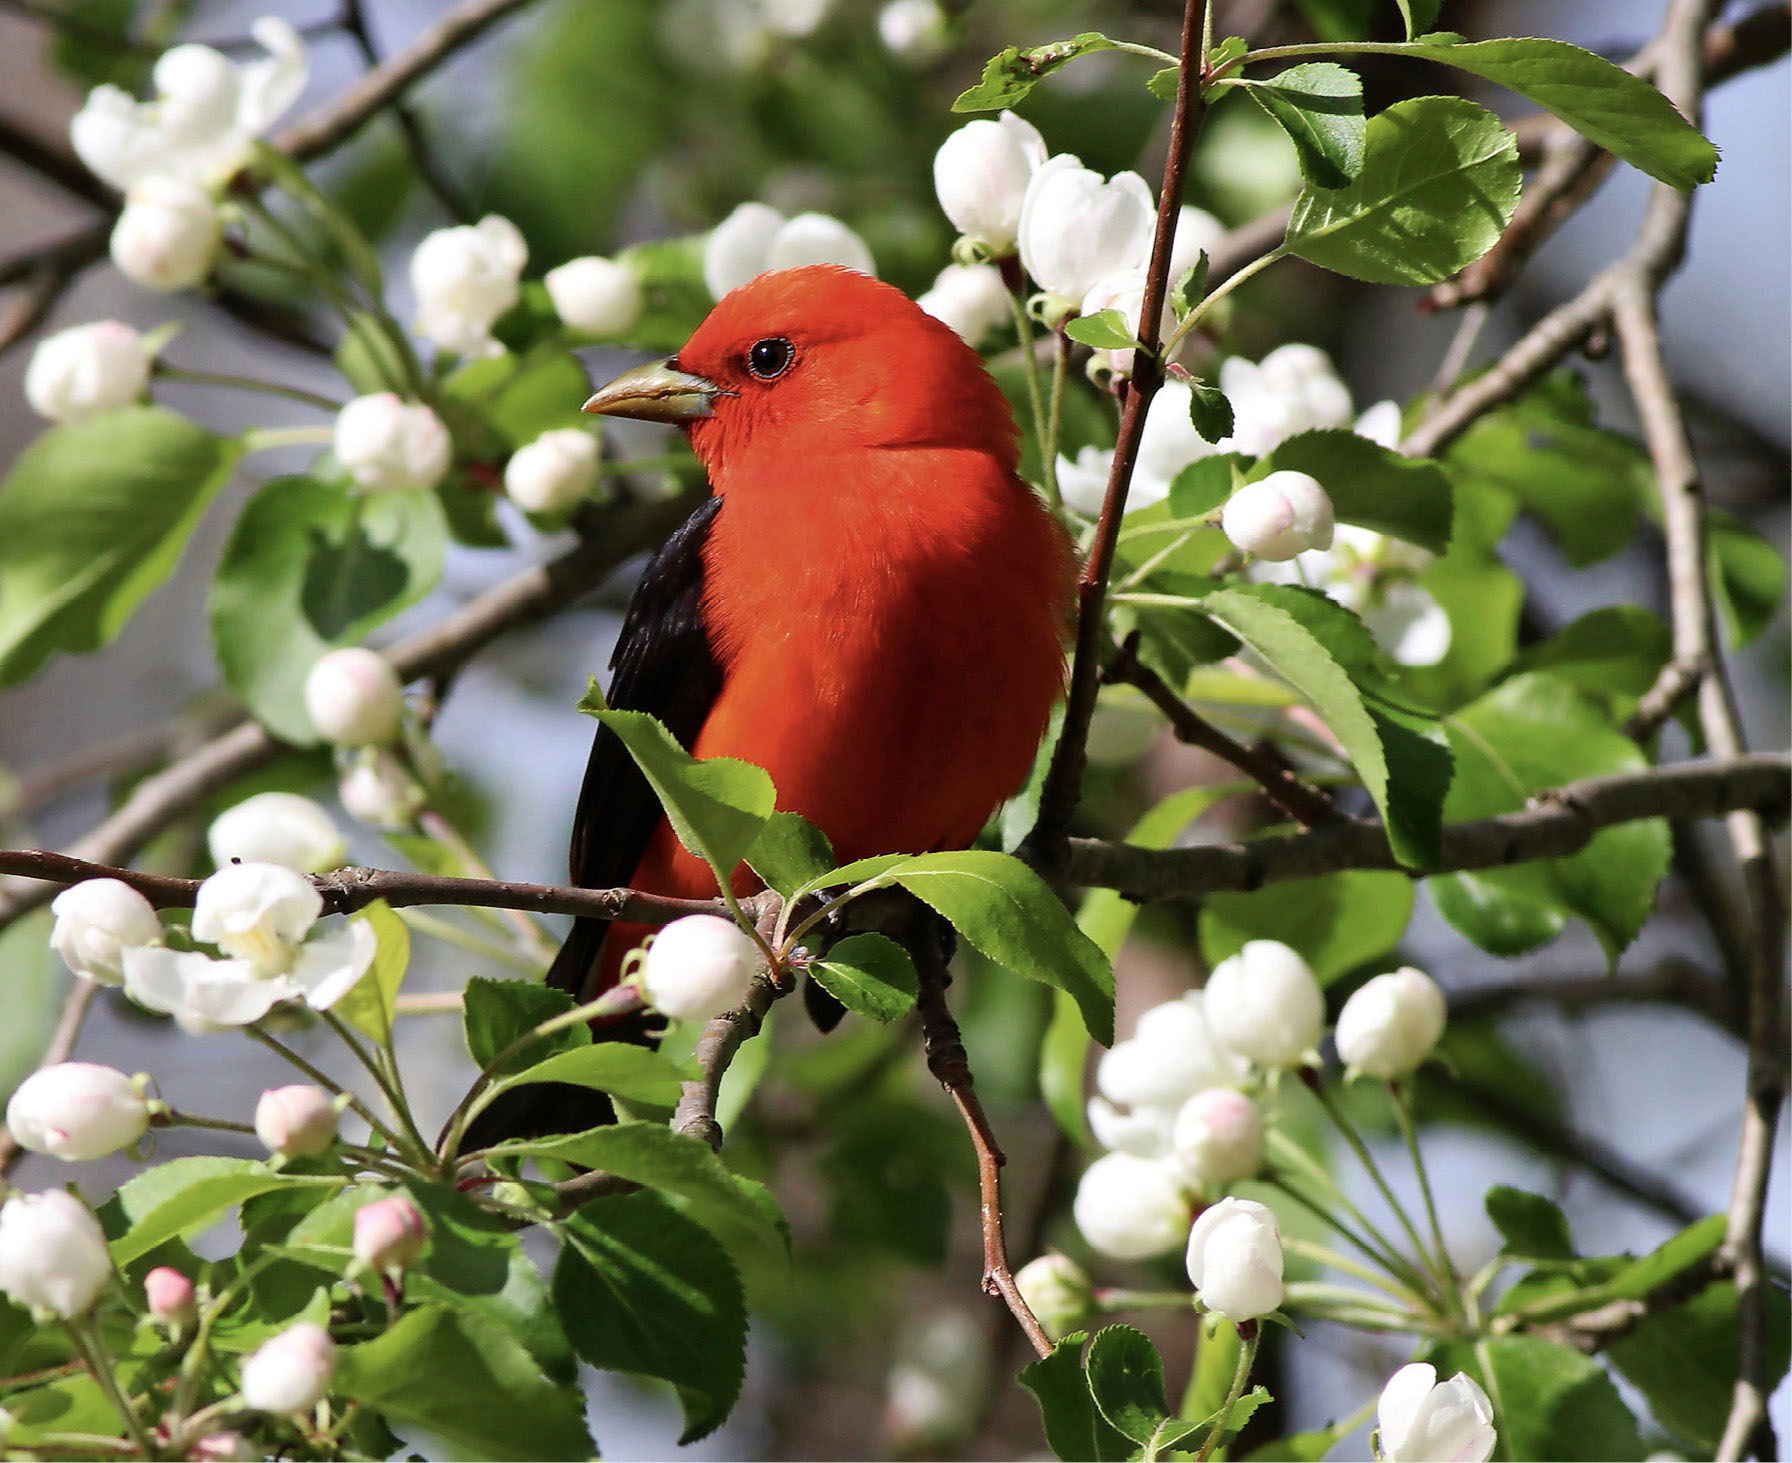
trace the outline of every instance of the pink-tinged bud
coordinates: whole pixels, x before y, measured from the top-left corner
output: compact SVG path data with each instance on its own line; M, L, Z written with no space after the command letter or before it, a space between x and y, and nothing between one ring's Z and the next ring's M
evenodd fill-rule
M322 739L341 746L381 745L398 738L404 705L402 685L390 662L365 647L349 647L328 652L315 663L307 677L303 694L308 714Z
M1329 549L1334 537L1334 507L1323 486L1312 475L1283 469L1239 488L1222 508L1221 529L1237 548L1274 562L1288 561L1309 550Z
M310 1411L325 1394L335 1366L337 1347L327 1331L315 1322L299 1322L273 1337L243 1362L241 1370L241 1392L244 1404L252 1410L282 1414Z
M1265 1125L1257 1106L1240 1092L1225 1088L1214 1088L1197 1094L1184 1104L1175 1118L1172 1141L1174 1152L1190 1182L1201 1186L1227 1183L1255 1174L1262 1161Z
M362 1264L382 1273L403 1272L421 1255L427 1240L427 1228L421 1214L411 1201L399 1194L363 1206L355 1215L353 1234L353 1252Z
M173 1267L157 1266L146 1275L143 1282L146 1301L152 1316L178 1329L191 1323L197 1316L194 1286L190 1279Z
M189 1457L202 1463L247 1463L262 1456L261 1451L252 1445L243 1434L229 1430L205 1434L189 1445Z
M113 1272L111 1256L98 1220L81 1200L64 1190L54 1189L35 1194L14 1193L0 1208L0 1288L21 1306L48 1311L64 1318L75 1318L90 1309Z
M148 1103L132 1078L110 1067L85 1062L66 1062L39 1069L24 1080L13 1093L6 1108L6 1124L21 1147L68 1161L82 1161L101 1157L135 1144L149 1125Z
M300 1084L264 1091L257 1105L254 1124L257 1135L270 1151L289 1158L315 1155L326 1150L336 1138L338 1113L330 1096L318 1087Z

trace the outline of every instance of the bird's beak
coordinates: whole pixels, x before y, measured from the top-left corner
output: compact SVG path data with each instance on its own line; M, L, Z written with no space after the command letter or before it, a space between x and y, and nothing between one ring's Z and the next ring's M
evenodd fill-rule
M712 415L714 398L727 393L713 382L677 368L671 361L648 363L625 372L593 394L583 406L584 412L658 422L681 424Z

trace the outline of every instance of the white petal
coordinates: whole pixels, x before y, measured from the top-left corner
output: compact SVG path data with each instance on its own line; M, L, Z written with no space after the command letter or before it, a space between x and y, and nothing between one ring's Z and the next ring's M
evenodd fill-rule
M238 125L249 134L260 134L295 103L304 87L309 73L304 44L296 28L279 16L264 16L251 25L251 34L269 53L266 59L242 66L242 87L238 113Z
M314 937L302 947L288 975L307 1003L315 1009L327 1009L344 996L368 970L377 952L377 937L370 922L364 918L355 918L343 926Z

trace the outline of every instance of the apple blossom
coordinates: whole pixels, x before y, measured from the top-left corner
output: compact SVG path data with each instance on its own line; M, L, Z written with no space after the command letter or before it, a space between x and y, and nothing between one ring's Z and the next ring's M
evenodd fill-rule
M432 488L439 484L452 463L453 443L448 430L430 407L408 402L388 391L358 397L345 405L338 414L332 436L333 453L358 487L368 491L398 491Z
M1153 1007L1140 1015L1131 1038L1120 1042L1102 1057L1096 1071L1097 1088L1111 1101L1133 1105L1175 1106L1207 1087L1233 1085L1247 1074L1243 1063L1218 1040L1210 993L1193 992Z
M1239 549L1273 561L1286 561L1305 551L1330 547L1335 526L1333 505L1323 486L1309 474L1283 469L1239 487L1222 508L1220 525L1227 538Z
M1408 966L1371 978L1347 999L1335 1027L1339 1055L1351 1071L1386 1079L1404 1076L1418 1067L1433 1050L1446 1028L1446 997L1433 979L1414 967Z
M1254 1064L1267 1068L1295 1065L1318 1045L1324 1017L1324 996L1311 970L1295 949L1276 941L1254 940L1214 968L1205 986L1205 1013L1218 1041Z
M916 300L924 311L947 324L973 347L980 346L1011 317L1010 294L997 268L987 264L953 264L946 266L936 278L931 288Z
M137 401L147 386L154 354L141 334L127 324L108 320L70 327L47 337L34 349L24 377L24 395L37 414L61 423L75 423Z
M1204 1186L1228 1183L1255 1174L1263 1161L1264 1121L1255 1103L1236 1090L1216 1086L1189 1098L1176 1113L1170 1141L1177 1161L1192 1184Z
M409 1198L401 1194L394 1194L361 1207L354 1215L352 1247L356 1259L370 1268L385 1274L403 1272L421 1255L427 1242L428 1232L423 1216Z
M233 862L272 862L305 874L338 868L345 852L345 840L333 820L315 801L297 794L269 790L252 796L217 815L207 831L207 845L214 865L221 868Z
M1384 1387L1377 1405L1376 1455L1389 1463L1426 1463L1430 1460L1448 1460L1452 1463L1484 1463L1493 1453L1497 1438L1490 1399L1480 1385L1465 1373L1458 1372L1447 1381L1438 1383L1436 1367L1419 1361L1400 1368Z
M308 674L304 688L304 703L314 726L325 740L340 746L364 746L384 744L395 740L400 730L404 705L402 685L389 660L362 646L332 650L319 658Z
M1027 1263L1015 1275L1015 1282L1021 1296L1049 1337L1055 1340L1085 1324L1094 1311L1092 1287L1088 1276L1074 1260L1060 1253L1047 1252Z
M1037 169L1046 162L1048 150L1036 127L1006 109L993 119L979 118L963 125L946 138L934 156L933 173L936 192L942 211L962 235L989 255L999 257L1013 253L1028 185Z
M86 1313L114 1272L111 1257L101 1226L89 1208L71 1193L54 1189L34 1194L13 1193L0 1208L0 1288L22 1306L51 1312L66 1319Z
M494 213L476 223L439 229L427 234L413 253L409 272L417 301L416 330L437 346L470 358L499 354L502 349L490 334L494 322L517 302L521 272L528 256L527 244L513 222Z
M805 264L832 263L873 275L877 272L869 249L855 232L835 218L811 211L787 220L779 211L759 202L742 203L708 235L704 245L703 274L707 288L716 299L767 270L797 267Z
M151 1314L176 1330L193 1323L197 1316L195 1289L191 1280L179 1270L163 1265L151 1269L144 1278L143 1284L146 1303Z
M598 256L586 256L574 259L545 273L544 283L552 303L562 322L578 331L603 338L625 335L639 319L644 299L641 282L635 271L626 264Z
M216 203L206 189L182 178L153 174L132 185L110 239L110 255L118 270L134 283L156 291L175 291L196 286L211 272L222 238Z
M282 1414L308 1411L324 1397L334 1370L337 1347L326 1330L315 1322L301 1321L274 1336L241 1363L241 1392L244 1405L253 1410Z
M514 452L503 473L506 492L524 511L534 514L564 513L592 492L598 481L599 439L589 431L574 427L547 430Z
M426 790L393 753L383 748L362 748L339 781L338 796L349 815L378 828L393 831L409 828L427 802Z
M660 930L648 945L641 968L641 985L650 1004L667 1015L681 1020L706 1020L737 1008L746 1000L761 955L756 943L732 921L714 915L697 914L675 919Z
M936 59L946 51L950 41L948 20L937 0L889 0L878 13L877 24L879 37L891 53L913 64L923 65Z
M1282 1303L1284 1258L1279 1229L1273 1212L1264 1204L1228 1196L1208 1208L1196 1220L1188 1236L1186 1264L1190 1279L1205 1307L1236 1322L1256 1319L1273 1311Z
M1353 417L1349 390L1337 376L1328 355L1308 343L1290 343L1272 350L1257 364L1236 356L1221 362L1218 384L1232 405L1235 421L1230 447L1262 457L1289 438L1307 430L1348 427Z
M271 1152L287 1158L313 1156L328 1149L337 1136L338 1109L328 1093L317 1087L305 1084L294 1084L264 1091L256 1104L254 1127L259 1139Z
M125 1074L111 1067L83 1062L63 1062L37 1069L20 1083L6 1105L6 1125L21 1147L68 1161L81 1161L102 1157L135 1144L149 1126L150 1112L142 1090Z
M1077 308L1098 280L1117 271L1143 266L1148 256L1154 224L1155 204L1149 187L1136 172L1124 172L1106 180L1068 154L1052 157L1034 170L1023 199L1017 236L1021 262L1045 295L1045 318L1054 321Z
M64 890L50 904L55 920L49 940L52 947L72 972L102 985L118 985L122 979L122 963L124 950L159 943L163 936L162 925L148 899L118 879L87 879Z
M1073 1217L1078 1228L1091 1247L1118 1260L1137 1260L1168 1253L1180 1243L1188 1231L1191 1205L1171 1163L1114 1151L1095 1160L1083 1174L1073 1201Z

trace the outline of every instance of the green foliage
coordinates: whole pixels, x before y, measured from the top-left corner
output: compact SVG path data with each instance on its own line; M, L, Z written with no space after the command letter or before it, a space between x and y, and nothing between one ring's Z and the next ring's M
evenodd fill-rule
M391 1040L397 994L408 968L410 955L410 929L384 901L376 901L365 908L358 917L368 920L378 939L374 961L362 978L333 1008L335 1014L381 1045Z
M1516 207L1522 179L1514 137L1491 112L1460 98L1421 97L1392 105L1367 122L1361 170L1345 185L1334 189L1309 187L1295 203L1285 246L1290 252L1335 272L1381 284L1429 286L1451 276L1483 255L1496 242Z
M1102 309L1093 315L1074 318L1065 323L1064 332L1069 338L1097 349L1118 350L1135 350L1141 345L1129 328L1124 317L1118 309Z
M1503 1239L1502 1255L1535 1263L1571 1260L1575 1253L1565 1218L1559 1206L1551 1200L1504 1185L1496 1185L1485 1195L1484 1204L1490 1219Z
M810 975L848 1009L881 1021L893 1021L913 1007L918 990L917 976L907 952L893 940L874 932L848 936L831 947L825 958L816 960L808 967Z
M1097 32L1083 32L1068 40L1026 49L1011 45L987 61L979 84L960 94L951 107L954 112L961 113L1011 108L1026 97L1035 84L1076 57L1096 51L1112 49L1115 43Z
M1061 1338L1050 1355L1030 1363L1021 1370L1017 1380L1035 1395L1041 1411L1047 1442L1056 1456L1066 1460L1106 1460L1130 1458L1133 1449L1129 1439L1113 1427L1096 1407L1084 1370L1082 1358L1087 1336L1079 1331Z
M1280 444L1247 475L1253 481L1274 471L1296 470L1319 479L1331 498L1337 519L1395 537L1440 554L1446 551L1452 535L1453 495L1448 475L1433 461L1407 457L1346 429L1328 429L1299 433Z
M1366 125L1364 116L1361 78L1353 71L1332 61L1297 64L1264 81L1239 81L1248 95L1283 128L1295 147L1304 179L1314 188L1341 188L1360 173L1364 164Z
M26 447L0 486L0 684L14 684L34 674L55 651L90 652L113 640L144 598L168 577L205 509L236 467L240 445L159 407L130 407L76 424L53 426Z
M1234 489L1239 469L1250 461L1243 454L1225 453L1199 458L1179 471L1171 483L1168 498L1170 516L1179 519L1202 517L1221 507Z
M1273 939L1297 949L1322 983L1327 983L1392 951L1408 927L1414 898L1412 881L1403 874L1356 870L1285 882L1251 893L1213 893L1204 898L1198 928L1202 957L1210 966L1237 953L1249 939Z
M746 855L746 862L767 885L788 897L798 888L828 875L836 862L826 835L801 815L786 811L775 811L769 816Z
M1634 1419L1608 1374L1592 1359L1571 1347L1532 1336L1512 1335L1492 1338L1480 1346L1487 1360L1489 1392L1496 1400L1503 1455L1517 1462L1570 1458L1641 1459L1647 1455Z
M494 1084L494 1091L534 1083L566 1083L608 1092L627 1101L668 1108L676 1103L687 1074L660 1053L628 1043L612 1041L582 1045L554 1054Z
M325 1176L301 1179L298 1175L285 1175L261 1162L210 1155L198 1155L174 1159L129 1178L100 1212L116 1264L127 1265L173 1239L190 1237L212 1226L246 1199L289 1185L304 1183L330 1188L340 1187L342 1180Z
M1229 400L1216 384L1198 379L1191 379L1188 383L1190 390L1189 406L1191 423L1205 442L1218 443L1231 435L1235 425L1235 413Z
M472 1059L482 1069L491 1067L501 1053L540 1025L575 1008L575 1001L565 992L531 983L474 977L468 981L463 993L463 1026L465 1042ZM567 1051L590 1043L589 1028L576 1023L538 1039L507 1060L505 1070L515 1072L543 1058L547 1053Z

